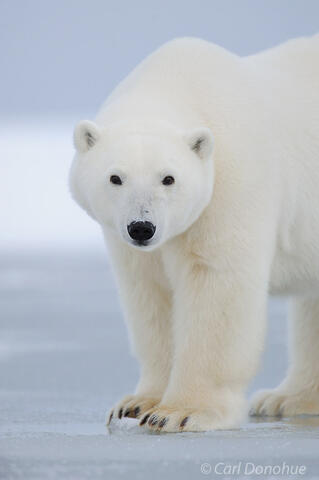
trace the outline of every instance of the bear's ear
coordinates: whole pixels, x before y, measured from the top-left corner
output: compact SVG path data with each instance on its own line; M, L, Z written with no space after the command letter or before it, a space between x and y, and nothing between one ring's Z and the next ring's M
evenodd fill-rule
M93 121L84 120L79 123L75 128L74 133L74 144L77 151L82 153L86 152L96 144L100 137L100 132L98 127Z
M214 143L214 139L212 133L209 128L204 127L200 127L190 131L186 135L186 141L190 147L201 159L205 159L209 157L213 150Z

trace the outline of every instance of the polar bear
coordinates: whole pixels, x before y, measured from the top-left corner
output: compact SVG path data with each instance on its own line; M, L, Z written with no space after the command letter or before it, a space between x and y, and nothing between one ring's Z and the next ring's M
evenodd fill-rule
M170 41L146 58L111 94L94 121L84 121L75 127L74 137L76 152L70 174L71 191L76 201L101 225L110 254L134 350L140 364L141 374L135 393L122 399L110 413L110 418L126 416L140 418L140 424L150 430L170 432L222 429L237 427L246 415L245 391L256 370L265 337L267 293L292 295L292 315L291 363L287 377L278 388L259 393L252 403L252 414L267 415L319 414L319 70L319 40L318 36L296 39L256 55L240 57L204 40L193 38L181 38Z

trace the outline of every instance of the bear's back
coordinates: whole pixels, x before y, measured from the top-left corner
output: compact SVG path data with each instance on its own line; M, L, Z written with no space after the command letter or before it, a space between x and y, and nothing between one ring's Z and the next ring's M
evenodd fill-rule
M308 77L319 78L319 33L311 37L303 37L289 40L286 42L277 46L250 56L244 57L244 60L249 63L253 62L258 66L271 69L275 72L285 74L292 75L296 78Z

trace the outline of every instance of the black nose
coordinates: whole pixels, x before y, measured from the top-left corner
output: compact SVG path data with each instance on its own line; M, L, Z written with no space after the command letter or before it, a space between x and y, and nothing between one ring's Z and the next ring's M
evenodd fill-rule
M131 238L138 242L138 243L142 243L152 238L155 232L156 228L151 222L145 221L136 221L138 222L133 222L129 225L127 227L128 232Z

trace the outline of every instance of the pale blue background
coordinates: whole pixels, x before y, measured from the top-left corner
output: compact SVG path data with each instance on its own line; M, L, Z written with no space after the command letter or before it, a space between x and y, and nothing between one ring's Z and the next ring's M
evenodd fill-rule
M0 105L2 111L20 113L26 112L55 113L79 111L95 111L108 93L140 60L165 41L180 36L198 36L220 44L240 54L246 55L271 46L295 36L312 34L318 31L319 4L317 0L141 0L25 0L0 0L0 42L1 74Z

